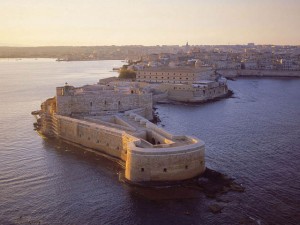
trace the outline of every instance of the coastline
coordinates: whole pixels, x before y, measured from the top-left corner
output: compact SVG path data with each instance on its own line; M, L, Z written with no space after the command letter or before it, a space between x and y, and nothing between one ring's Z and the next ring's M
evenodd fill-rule
M300 71L296 71L280 70L251 70L247 69L243 70L236 70L228 69L230 70L225 69L221 69L216 71L224 77L231 79L229 78L248 77L293 77L300 78Z
M223 99L229 98L233 96L234 94L234 92L232 90L228 89L227 93L221 96L216 97L212 99L205 99L207 100L192 102L194 101L179 101L171 100L161 101L157 101L156 104L164 104L181 105L200 105L209 103L219 101Z
M294 178L299 176L297 163L299 140L296 132L299 126L297 114L299 107L297 103L300 79L290 78L239 78L227 83L235 93L233 97L202 106L156 105L157 109L163 124L158 125L170 131L185 133L195 134L207 142L207 168L213 169L233 177L246 188L244 193L230 192L215 200L208 198L199 190L181 187L152 188L132 186L119 180L119 175L123 170L117 163L89 152L69 145L65 148L53 140L48 140L41 137L33 130L34 117L29 112L38 108L41 101L53 95L53 83L60 84L65 81L81 86L83 82L90 83L100 78L96 74L88 78L78 80L78 73L82 77L88 77L91 65L97 67L99 62L87 63L59 63L51 62L43 64L33 61L34 67L23 65L22 61L11 60L12 64L2 63L2 79L3 85L2 100L2 134L2 146L1 169L3 205L1 212L3 216L0 220L5 224L39 220L43 223L69 222L73 224L90 222L96 224L128 218L125 222L140 223L142 217L148 219L155 218L148 223L162 222L193 223L213 224L224 223L229 224L233 221L250 224L256 223L248 217L259 219L261 224L274 223L297 223L294 215L297 204ZM209 211L209 206L214 203L225 206L221 213L214 215ZM112 62L101 71L106 74L116 63ZM16 93L12 95L12 83ZM24 74L33 74L31 76L24 78ZM66 70L57 70L62 65ZM227 201L227 203L219 202L219 199ZM179 216L175 221L174 214ZM44 212L52 212L46 216ZM21 215L23 220L17 220ZM78 66L84 68L79 71ZM276 204L280 208L273 208ZM62 78L67 75L68 79ZM126 210L115 210L121 208ZM12 175L15 179L10 179Z

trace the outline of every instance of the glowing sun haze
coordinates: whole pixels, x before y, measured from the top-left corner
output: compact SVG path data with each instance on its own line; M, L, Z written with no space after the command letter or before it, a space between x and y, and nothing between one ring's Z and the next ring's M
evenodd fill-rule
M19 46L38 46L47 45L51 46L66 45L125 45L138 44L145 45L184 44L187 40L191 44L244 44L250 42L254 42L258 44L281 44L300 45L300 0L172 0L61 0L1 0L0 15L0 45Z

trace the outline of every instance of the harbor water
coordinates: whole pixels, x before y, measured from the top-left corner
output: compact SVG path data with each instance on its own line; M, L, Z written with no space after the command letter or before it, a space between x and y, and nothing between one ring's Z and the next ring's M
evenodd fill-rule
M299 224L300 218L300 79L286 78L246 78L229 81L229 87L235 94L230 98L199 105L157 105L157 112L161 120L160 126L173 133L192 135L204 140L206 144L206 166L227 175L245 187L245 193L230 192L217 199L207 198L201 191L187 187L173 187L143 188L130 185L118 179L124 170L119 164L109 159L63 143L40 136L33 129L34 117L29 113L40 108L42 101L55 95L55 87L64 85L66 81L69 85L79 86L95 83L101 78L118 75L111 68L121 66L123 62L113 61L57 62L53 59L0 59L0 68L0 224L173 224ZM214 214L208 209L211 204L218 204L224 207L221 213Z

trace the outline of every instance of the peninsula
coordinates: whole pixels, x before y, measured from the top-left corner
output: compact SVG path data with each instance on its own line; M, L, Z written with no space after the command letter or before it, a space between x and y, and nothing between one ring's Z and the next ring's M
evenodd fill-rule
M205 147L204 142L195 137L187 136L177 136L168 132L149 121L153 118L152 109L153 105L152 94L143 92L142 86L137 83L132 83L125 88L121 86L104 85L98 84L85 86L76 88L67 84L65 86L56 88L56 96L47 100L42 103L40 111L36 112L38 119L36 126L39 132L48 137L60 138L66 141L98 151L119 159L125 162L125 178L129 181L135 183L154 181L177 181L189 179L202 174L205 170Z
M38 118L36 125L37 130L45 136L63 139L68 142L98 151L119 159L125 162L125 177L128 181L136 183L154 181L179 181L189 179L202 174L205 170L205 147L204 142L195 137L183 135L177 137L149 121L153 119L153 104L160 102L167 103L171 101L186 102L203 102L214 99L224 97L228 94L226 79L217 74L212 68L203 65L201 61L197 61L191 65L178 67L174 62L157 67L147 66L134 71L136 78L124 79L112 77L99 80L98 84L75 87L66 84L56 88L56 96L43 102L40 110L35 112Z

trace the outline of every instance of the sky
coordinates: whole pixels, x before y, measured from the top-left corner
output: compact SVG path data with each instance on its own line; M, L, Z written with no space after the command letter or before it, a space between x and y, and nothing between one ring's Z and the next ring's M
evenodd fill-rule
M191 45L244 44L251 42L258 44L300 45L300 0L163 0L0 0L0 46L57 46L66 45L71 46L118 45L184 45L187 41Z

